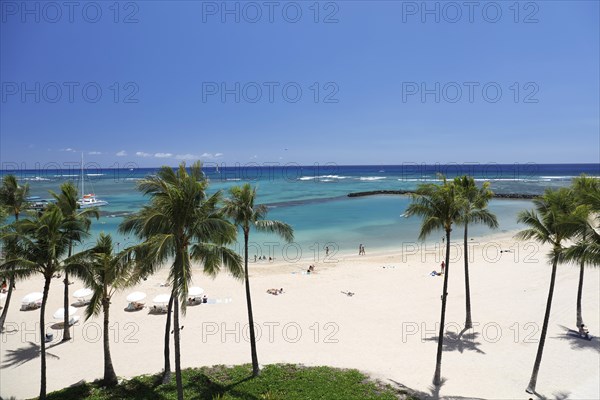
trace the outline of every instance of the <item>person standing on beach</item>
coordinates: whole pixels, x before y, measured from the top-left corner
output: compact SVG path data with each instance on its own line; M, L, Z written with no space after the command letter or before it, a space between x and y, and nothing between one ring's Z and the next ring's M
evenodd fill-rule
M359 244L359 251L358 255L362 255L362 251L363 245L361 244Z
M327 245L325 248L326 256L330 255L329 254L329 248Z
M442 261L441 264L441 271L442 275L444 273L445 265L445 261Z

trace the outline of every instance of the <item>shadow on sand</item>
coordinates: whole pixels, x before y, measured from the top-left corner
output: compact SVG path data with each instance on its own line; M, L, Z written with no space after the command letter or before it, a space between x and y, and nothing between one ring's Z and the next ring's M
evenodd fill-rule
M2 369L12 367L16 367L20 366L25 363L40 357L40 352L41 350L39 345L30 341L29 341L25 347L22 347L15 350L8 349L6 352L6 355L2 364L0 367ZM46 351L46 356L49 358L60 359L60 357ZM48 346L47 350L62 343L60 342L53 345Z
M474 351L480 354L485 354L485 352L480 349L481 343L477 339L480 333L476 332L467 333L468 330L463 329L462 331L458 333L450 331L446 331L443 343L443 351L459 351L461 354L465 351ZM437 342L439 337L435 336L425 340Z
M542 394L535 392L533 394L534 397L538 399L543 400L568 400L569 398L570 392L563 391L559 391L552 394L550 398Z
M553 339L557 339L570 342L571 349L576 350L583 350L590 349L595 351L600 352L600 340L596 337L590 337L590 339L586 339L580 336L579 335L578 331L570 329L562 325L558 325L565 333L561 335L552 337Z
M406 394L411 395L418 398L422 400L440 400L440 392L442 387L445 383L447 379L442 379L441 385L433 385L433 384L429 386L429 392L423 392L419 391L409 388L401 383L394 380L390 379L391 385L401 394ZM485 400L480 398L456 396L448 395L444 395L442 399L449 400Z

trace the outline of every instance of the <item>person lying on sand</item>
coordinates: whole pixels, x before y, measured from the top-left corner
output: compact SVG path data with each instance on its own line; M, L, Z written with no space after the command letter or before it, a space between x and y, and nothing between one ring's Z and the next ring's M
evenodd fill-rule
M267 292L268 294L277 295L282 294L283 292L283 288L279 288L281 289L268 289Z
M354 293L349 291L347 292L342 291L341 293L342 293L350 297L351 297L356 294Z
M589 340L589 332L587 328L584 324L581 324L580 328L579 326L579 334L581 337Z
M196 299L198 298L193 297L189 297L188 300L188 305L192 305L201 304L202 302L203 301Z

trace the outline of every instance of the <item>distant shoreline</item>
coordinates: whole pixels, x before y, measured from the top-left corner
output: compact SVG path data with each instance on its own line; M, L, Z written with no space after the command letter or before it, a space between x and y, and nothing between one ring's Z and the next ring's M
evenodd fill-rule
M406 195L415 194L416 192L412 190L377 190L373 191L353 192L347 194L347 197L361 197L377 195ZM493 198L518 199L533 199L540 195L533 194L507 193L495 193Z

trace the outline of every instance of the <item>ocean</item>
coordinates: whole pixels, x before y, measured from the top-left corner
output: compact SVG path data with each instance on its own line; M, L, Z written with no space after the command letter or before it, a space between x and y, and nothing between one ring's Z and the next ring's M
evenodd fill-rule
M205 163L203 168L210 181L209 189L210 193L248 182L258 187L258 203L267 204L270 209L268 218L284 221L295 229L295 241L291 244L282 243L277 236L258 233L251 233L252 246L250 253L294 260L299 258L321 260L325 255L325 247L329 247L330 254L358 252L358 245L363 244L367 251L400 249L403 243L418 241L420 218L404 218L403 214L410 200L407 196L385 195L349 198L347 193L380 190L414 190L419 184L437 181L436 174L443 173L449 178L466 174L473 176L477 182L490 181L492 190L499 193L540 194L546 189L568 186L573 178L583 173L600 178L600 164L464 164L432 165L409 163L397 165L344 166L333 164L302 166L296 164L240 165ZM85 165L85 191L95 193L99 199L108 201L109 205L101 208L102 217L93 223L90 237L82 245L89 246L101 231L112 234L120 249L135 242L134 238L121 235L116 231L124 215L136 211L148 200L136 190L136 181L155 172L157 168L139 168L103 169L91 163ZM74 163L68 168L53 167L33 170L4 169L3 174L14 173L21 181L30 183L30 195L49 199L48 190L58 191L62 181L71 180L80 186L80 165ZM515 230L520 228L516 221L518 212L532 207L531 201L520 199L493 199L488 208L498 216L500 227L495 231L476 225L470 228L472 237ZM439 242L444 234L440 232L431 236L430 240ZM457 228L456 240L462 240Z

